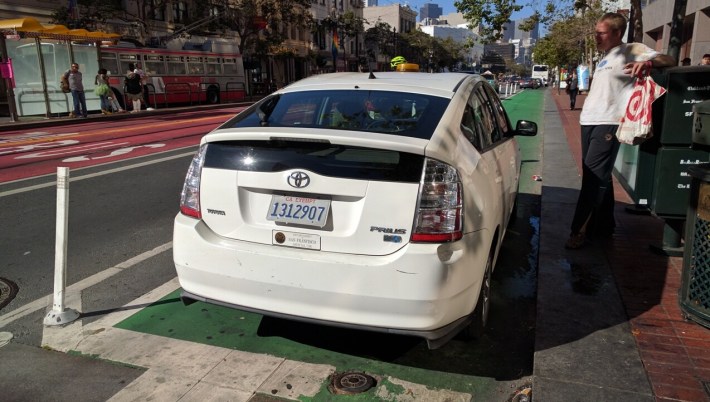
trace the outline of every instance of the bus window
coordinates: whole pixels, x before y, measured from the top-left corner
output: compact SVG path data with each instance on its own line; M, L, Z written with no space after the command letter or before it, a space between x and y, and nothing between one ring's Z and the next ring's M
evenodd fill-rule
M144 69L147 74L152 75L164 75L166 71L165 64L162 56L154 56L148 55L144 64Z
M133 64L135 67L135 63L139 61L136 55L130 54L120 54L119 56L120 60L120 64L119 66L120 70L119 73L120 75L124 75L128 73L129 71L129 64Z
M203 61L202 63L202 58L198 57L188 57L188 70L191 75L202 75L205 73L204 66Z
M238 65L236 62L237 58L224 58L224 62L223 66L225 75L237 76L239 73Z
M206 74L209 75L221 75L221 66L218 64L207 64L207 70Z
M113 75L119 75L123 72L120 70L118 62L116 58L116 54L112 53L108 53L102 52L101 55L101 67L107 70L108 74Z
M182 75L186 74L185 64L183 57L177 56L168 56L168 74L175 75Z
M217 63L219 63L219 59L215 57L207 57L206 60L207 65L206 74L209 75L221 75L221 66Z

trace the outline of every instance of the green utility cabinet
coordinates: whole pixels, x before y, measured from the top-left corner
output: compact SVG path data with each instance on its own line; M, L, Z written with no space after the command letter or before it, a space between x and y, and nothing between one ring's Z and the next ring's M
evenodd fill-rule
M687 172L692 178L686 221L684 258L679 295L679 303L684 316L710 329L710 163L690 166ZM697 144L703 144L710 145L710 101L706 101L694 106L694 119L693 142Z
M710 66L694 66L692 67L675 67L656 71L651 75L657 83L667 89L667 93L653 103L653 127L654 137L638 146L633 146L622 144L615 165L615 175L634 200L635 206L626 210L649 211L664 220L663 245L658 247L652 245L651 248L666 255L681 256L683 251L681 242L692 180L688 172L689 167L710 161L709 145L693 143L693 107L710 98Z
M686 169L690 166L710 161L707 145L693 143L693 106L710 99L710 66L694 66L690 67L675 67L662 70L655 70L652 76L657 83L667 89L667 93L653 103L653 127L654 137L638 146L634 146L622 144L615 165L615 175L633 198L637 206L650 209L653 213L663 218L684 220L686 215L691 179Z

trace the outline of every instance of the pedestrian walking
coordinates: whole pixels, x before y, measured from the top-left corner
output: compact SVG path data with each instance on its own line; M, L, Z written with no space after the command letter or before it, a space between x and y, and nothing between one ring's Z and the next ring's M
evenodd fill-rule
M578 85L578 77L576 71L572 71L572 72L568 77L566 81L567 86L566 87L566 92L569 96L570 104L570 110L575 110L576 98L579 92Z
M109 95L111 91L108 80L107 71L104 67L98 70L98 73L95 78L95 94L99 96L100 100L101 113L105 115L112 113L112 108L111 104L109 100Z
M140 75L135 73L135 67L133 63L130 63L128 67L128 71L124 79L125 91L127 93L128 99L132 101L132 109L131 113L138 113L141 109L141 100L143 96L143 91L141 83L141 79Z
M66 71L63 75L63 79L68 82L72 97L73 103L73 112L68 116L73 117L81 116L85 119L88 115L86 104L86 100L84 91L82 74L79 70L79 65L76 63L72 63L69 70Z
M676 61L671 57L660 53L640 43L623 43L622 38L627 26L627 20L623 15L616 13L606 13L597 22L595 28L595 39L598 50L604 52L604 57L597 64L591 86L580 115L582 158L583 169L582 176L582 183L571 227L571 235L565 244L565 248L576 249L583 246L587 235L604 236L611 235L615 229L613 188L611 175L620 144L615 134L626 107L632 91L635 77L644 74L654 67L676 66Z
M135 65L134 73L140 76L140 80L142 88L143 97L143 101L146 106L146 110L153 110L148 106L150 106L149 99L149 90L147 85L149 78L148 74L142 69L142 65L139 61Z

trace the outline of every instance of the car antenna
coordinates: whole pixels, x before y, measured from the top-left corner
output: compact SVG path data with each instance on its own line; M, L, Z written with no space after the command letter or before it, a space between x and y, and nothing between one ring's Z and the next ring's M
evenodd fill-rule
M369 74L368 79L375 79L377 78L374 74L371 67L371 63L368 62L368 66Z

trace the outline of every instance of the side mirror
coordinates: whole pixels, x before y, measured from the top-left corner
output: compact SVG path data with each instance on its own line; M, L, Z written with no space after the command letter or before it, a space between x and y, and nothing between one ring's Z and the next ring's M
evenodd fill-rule
M515 135L528 136L534 136L537 134L538 128L537 124L535 122L524 120L519 120L516 124Z

